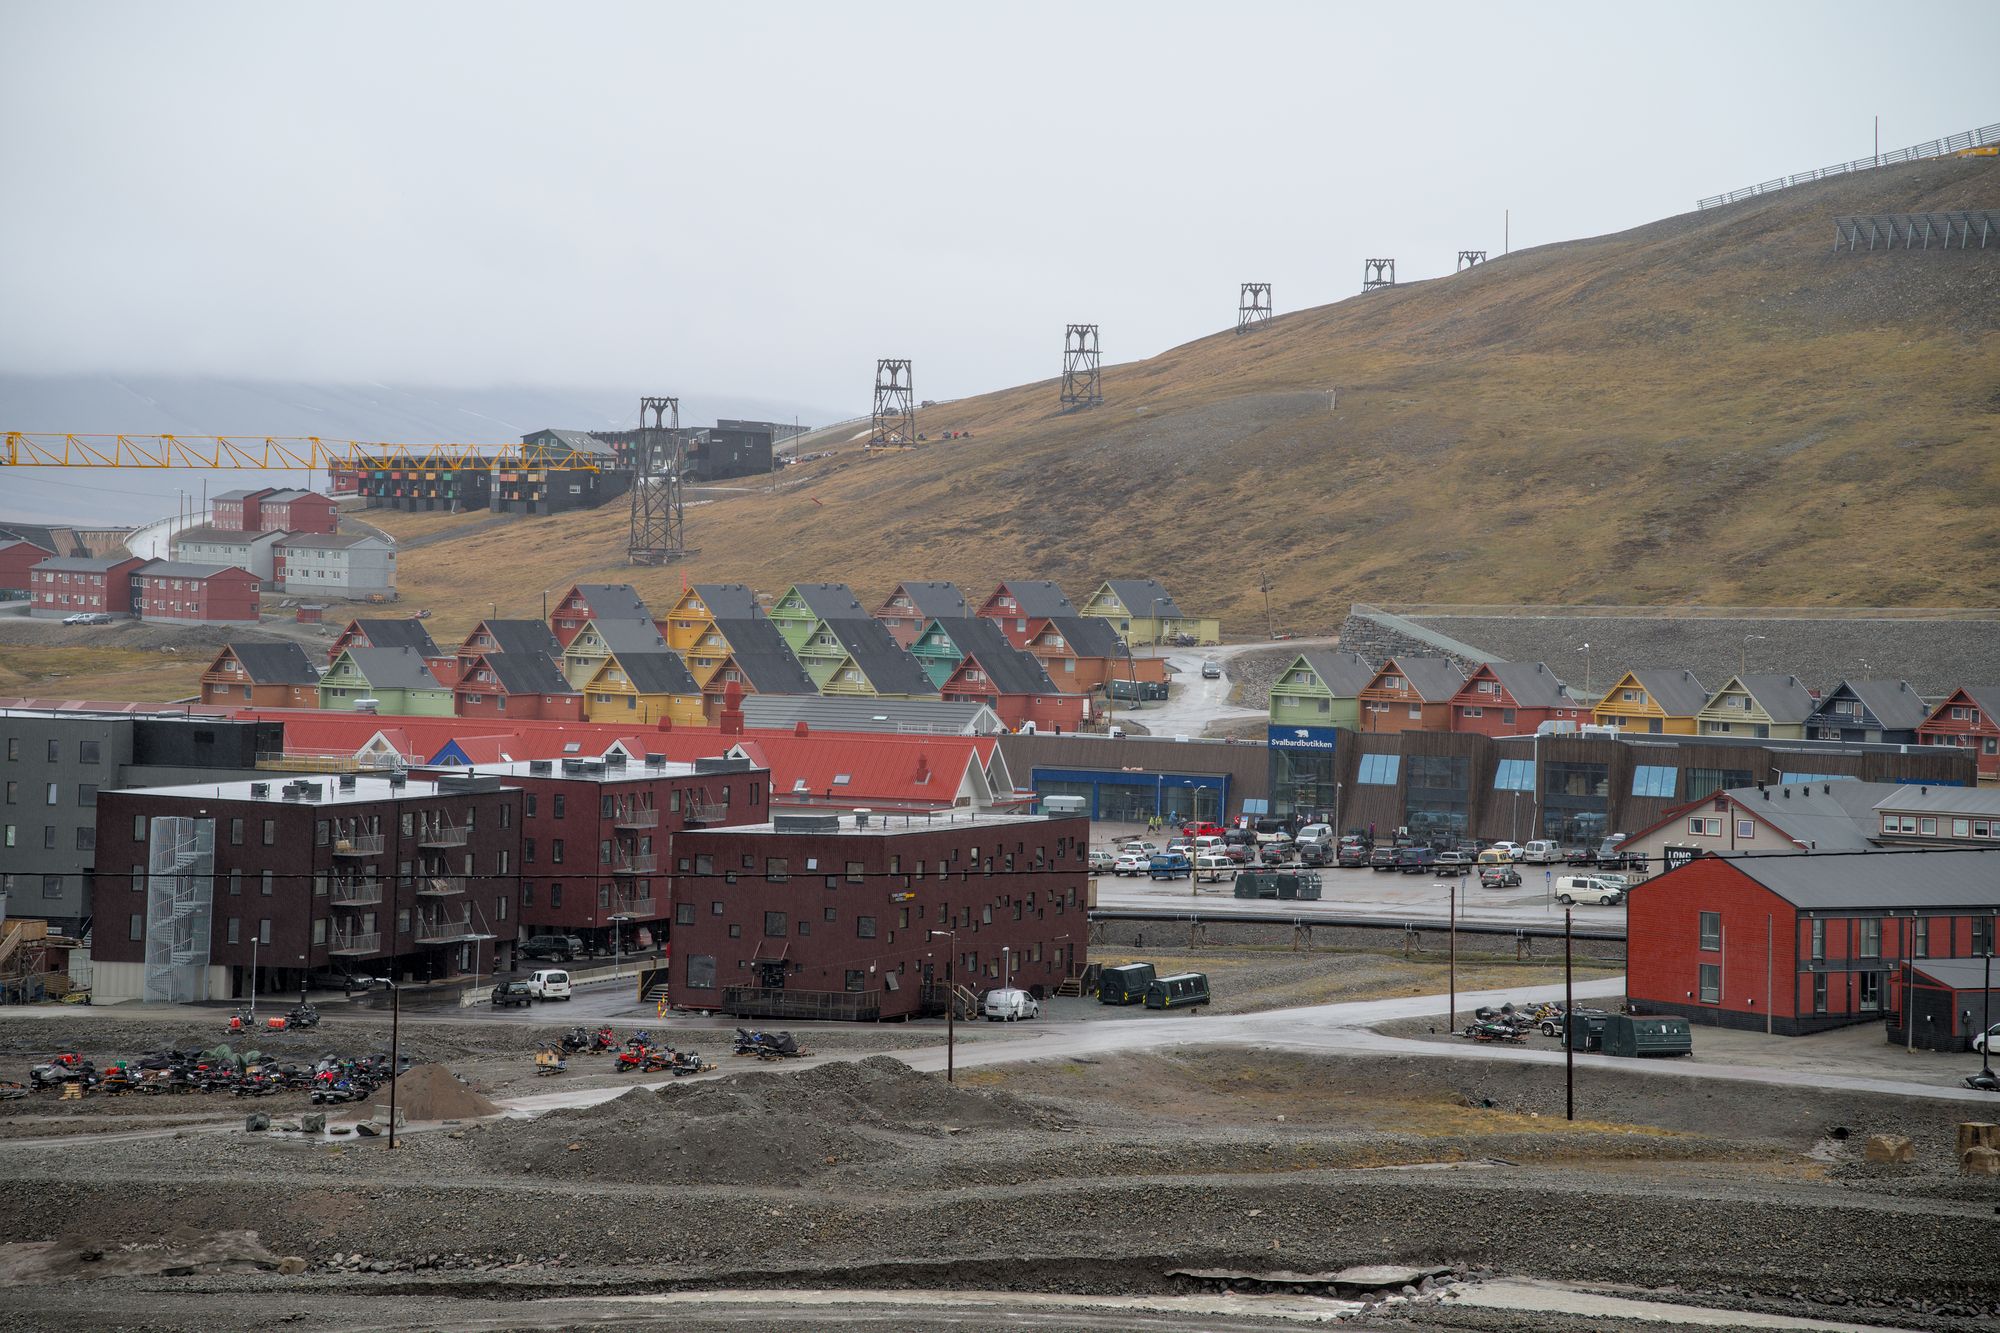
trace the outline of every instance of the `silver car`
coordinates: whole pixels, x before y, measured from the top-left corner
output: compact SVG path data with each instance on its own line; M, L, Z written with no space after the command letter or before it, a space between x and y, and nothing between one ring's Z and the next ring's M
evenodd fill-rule
M1040 1017L1040 1003L1027 991L1016 988L1000 988L987 992L983 1000L981 1008L988 1021L1015 1021Z

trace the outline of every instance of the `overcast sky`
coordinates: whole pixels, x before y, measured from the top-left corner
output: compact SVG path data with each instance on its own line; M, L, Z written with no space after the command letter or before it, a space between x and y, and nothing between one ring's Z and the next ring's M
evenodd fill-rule
M459 385L617 386L621 393L746 394L863 413L876 356L912 356L920 397L955 396L1057 374L1065 321L1100 322L1107 361L1143 356L1232 323L1238 281L1270 280L1280 312L1353 295L1366 256L1395 255L1403 280L1450 272L1458 248L1501 249L1506 208L1515 248L1623 228L1691 208L1697 197L1868 153L1876 111L1885 150L2000 120L2000 5L1740 4L1691 5L963 4L58 4L0 1L0 371L158 373Z

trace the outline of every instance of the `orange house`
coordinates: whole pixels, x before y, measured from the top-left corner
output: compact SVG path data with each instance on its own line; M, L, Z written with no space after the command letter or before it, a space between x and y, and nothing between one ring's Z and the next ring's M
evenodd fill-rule
M280 708L319 708L319 677L303 648L294 642L227 644L201 675L201 698L205 705Z
M1059 692L1082 694L1102 690L1111 679L1163 682L1168 678L1164 659L1130 656L1116 634L1102 618L1068 615L1034 620L1021 646L1040 661Z
M1358 696L1362 732L1375 733L1410 731L1451 731L1452 701L1467 679L1457 665L1446 657L1409 657L1389 659Z

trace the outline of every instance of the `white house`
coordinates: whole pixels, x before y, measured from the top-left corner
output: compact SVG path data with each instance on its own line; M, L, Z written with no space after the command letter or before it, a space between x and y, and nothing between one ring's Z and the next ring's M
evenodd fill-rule
M357 534L353 535L303 535L286 538L278 547L278 578L286 594L360 596L375 593L394 594L396 587L396 557L394 544L379 536Z
M189 563L234 566L248 570L264 585L276 583L275 564L276 547L289 535L285 531L247 532L204 526L182 530L170 538L171 559Z

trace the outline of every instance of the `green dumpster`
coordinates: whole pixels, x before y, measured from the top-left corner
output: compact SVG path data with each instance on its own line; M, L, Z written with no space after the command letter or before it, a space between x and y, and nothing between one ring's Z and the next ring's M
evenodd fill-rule
M1679 1017L1645 1017L1615 1014L1608 1017L1604 1025L1602 1048L1606 1054L1622 1057L1638 1057L1692 1055L1691 1025L1687 1019Z

